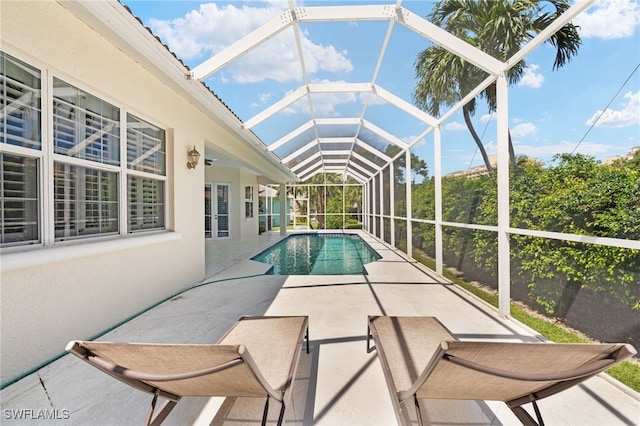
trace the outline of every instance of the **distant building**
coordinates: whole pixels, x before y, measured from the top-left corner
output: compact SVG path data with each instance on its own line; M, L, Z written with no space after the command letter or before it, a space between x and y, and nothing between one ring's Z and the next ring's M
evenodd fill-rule
M623 155L607 157L604 161L605 164L611 164L618 160L629 160L633 158L638 151L640 151L640 144L639 146L635 146L631 147L629 152Z
M467 170L452 172L444 176L446 177L458 177L477 178L482 176L486 176L489 174L486 165L482 163L482 165L467 169ZM497 156L493 155L488 156L490 164L495 169L497 165Z

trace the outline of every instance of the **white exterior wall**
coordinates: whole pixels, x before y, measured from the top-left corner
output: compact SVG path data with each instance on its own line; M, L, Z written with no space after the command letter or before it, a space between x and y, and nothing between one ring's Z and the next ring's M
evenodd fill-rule
M231 217L230 230L230 239L241 240L254 237L258 235L258 179L256 175L238 168L220 167L215 165L206 167L205 180L207 184L224 183L230 183L230 213ZM253 219L245 219L245 186L253 186L254 214ZM215 193L211 196L215 197Z
M240 211L240 239L245 239L257 236L259 231L258 228L258 181L256 176L241 170L240 171L239 205ZM245 186L253 186L253 218L245 218Z
M1 262L1 380L6 383L62 353L68 340L90 338L171 295L204 279L204 196L205 168L203 158L195 170L186 169L187 152L195 145L201 153L205 153L205 140L214 140L218 145L230 147L256 169L268 170L272 178L278 169L255 152L230 128L215 121L184 94L177 93L67 10L54 1L23 2L3 0L0 5L2 31L0 48L5 52L93 94L167 130L167 232L112 238L108 241L89 239L45 247L3 251ZM239 234L254 232L243 217L232 217L232 223L242 224ZM236 171L235 187L257 179ZM234 202L241 202L239 191L234 190ZM236 213L244 212L236 206Z

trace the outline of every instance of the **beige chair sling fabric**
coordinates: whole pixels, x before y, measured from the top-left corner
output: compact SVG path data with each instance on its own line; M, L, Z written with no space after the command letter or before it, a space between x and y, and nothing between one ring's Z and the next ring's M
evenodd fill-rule
M286 400L293 383L303 340L307 337L307 350L308 354L308 316L290 317L243 317L215 344L171 344L125 343L90 341L73 341L68 344L67 350L104 372L140 390L154 394L147 424L160 424L182 396L254 397L267 399L262 423L266 422L269 397L282 403L279 422L282 421ZM158 412L154 413L155 403L158 396L168 400Z
M368 350L370 345L369 338L373 339L381 362L398 421L402 424L407 424L409 416L405 402L416 404L418 420L421 424L419 401L427 399L487 400L504 401L524 424L536 424L535 420L520 406L530 402L534 403L538 421L542 421L535 401L562 391L591 377L636 353L633 347L627 344L568 344L459 341L434 317L382 317L369 317Z

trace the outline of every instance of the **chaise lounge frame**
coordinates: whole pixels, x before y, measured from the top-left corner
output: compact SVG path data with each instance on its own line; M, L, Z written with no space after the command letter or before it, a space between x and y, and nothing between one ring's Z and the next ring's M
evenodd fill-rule
M302 343L306 338L306 352L309 353L308 316L243 316L214 344L177 344L127 343L88 341L70 341L66 350L107 374L134 388L154 395L145 424L156 426L162 423L183 396L228 397L266 398L261 424L266 425L269 408L269 400L273 399L281 403L277 424L282 425L286 405L289 399L299 360ZM164 404L156 411L157 398L165 399Z
M627 344L568 344L460 341L435 317L412 317L368 316L367 351L377 350L398 422L402 425L411 424L411 416L406 403L413 400L418 423L424 423L419 400L432 399L481 400L504 401L523 425L545 425L536 401L558 393L586 380L591 377L636 354L635 348ZM522 406L531 402L538 422ZM371 348L371 340L376 344Z

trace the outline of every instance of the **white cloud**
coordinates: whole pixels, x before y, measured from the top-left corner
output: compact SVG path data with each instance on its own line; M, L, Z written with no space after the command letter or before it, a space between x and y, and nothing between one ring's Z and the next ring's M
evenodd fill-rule
M314 113L316 117L336 117L340 116L339 112L336 110L336 106L357 101L357 93L346 92L348 93L317 93L313 95L313 103ZM291 115L303 112L305 113L309 113L309 104L308 100L305 96L283 110L284 114ZM316 83L344 83L344 81L336 81L320 80ZM290 91L285 94L285 97L291 93Z
M259 8L244 6L239 8L232 4L220 7L214 3L206 3L200 5L199 9L190 11L182 17L167 21L151 18L148 24L155 34L159 36L180 57L184 59L191 59L204 54L211 55L220 51L240 38L279 14L282 10L273 7Z
M454 131L467 129L467 126L461 123L457 122L452 122L444 125L444 128L445 130Z
M258 97L258 101L252 103L251 106L254 107L261 107L265 105L270 99L272 95L271 93L260 93L262 94L258 94L257 99Z
M629 92L623 97L629 100L622 110L614 110L607 108L604 112L600 110L593 114L585 123L590 126L595 124L596 127L611 127L618 128L631 126L640 124L640 92L633 93Z
M539 68L539 66L535 64L530 64L524 71L524 73L521 79L518 83L518 86L523 86L533 88L537 88L541 87L544 80L544 75L536 72Z
M305 66L308 72L312 74L319 71L340 72L349 72L353 70L353 66L348 57L348 52L344 51L337 51L334 46L322 46L314 43L306 37L309 34L301 32L301 39L302 49L304 53ZM288 38L293 40L293 36ZM296 48L295 45L291 47Z
M533 123L527 122L523 122L518 124L511 129L511 134L513 138L521 137L537 132L537 127Z
M388 105L388 102L379 96L374 94L370 96L370 93L366 92L361 92L363 93L358 93L358 97L360 101L364 103L368 101L368 105L370 106L381 105Z
M582 37L586 38L595 37L593 38L611 39L631 37L640 23L640 5L637 1L629 0L599 0L592 6L573 20L573 23L579 27L579 32Z
M497 119L497 117L495 113L488 113L490 114L485 114L480 118L481 123L486 123L490 121L496 121Z
M179 18L168 20L150 19L148 24L154 33L160 37L179 58L186 60L205 59L214 55L268 21L282 13L282 2L267 2L266 7L238 6L231 4L220 6L214 3L207 3ZM271 79L281 82L301 79L302 73L296 45L289 28L251 51L226 67L222 79L242 83L256 82ZM354 69L346 51L337 51L334 46L313 43L305 32L300 32L302 46L307 72L311 75L320 71L337 72L349 72Z
M573 152L577 144L575 141L563 141L560 143L545 145L536 145L518 144L514 146L517 155L524 155L535 158L542 159L550 159L553 155ZM577 152L590 156L597 157L601 157L610 153L619 147L610 145L594 143L585 141L580 144Z
M271 93L261 93L263 94L259 94L259 99L262 104L263 102L263 104L268 102L272 95Z

